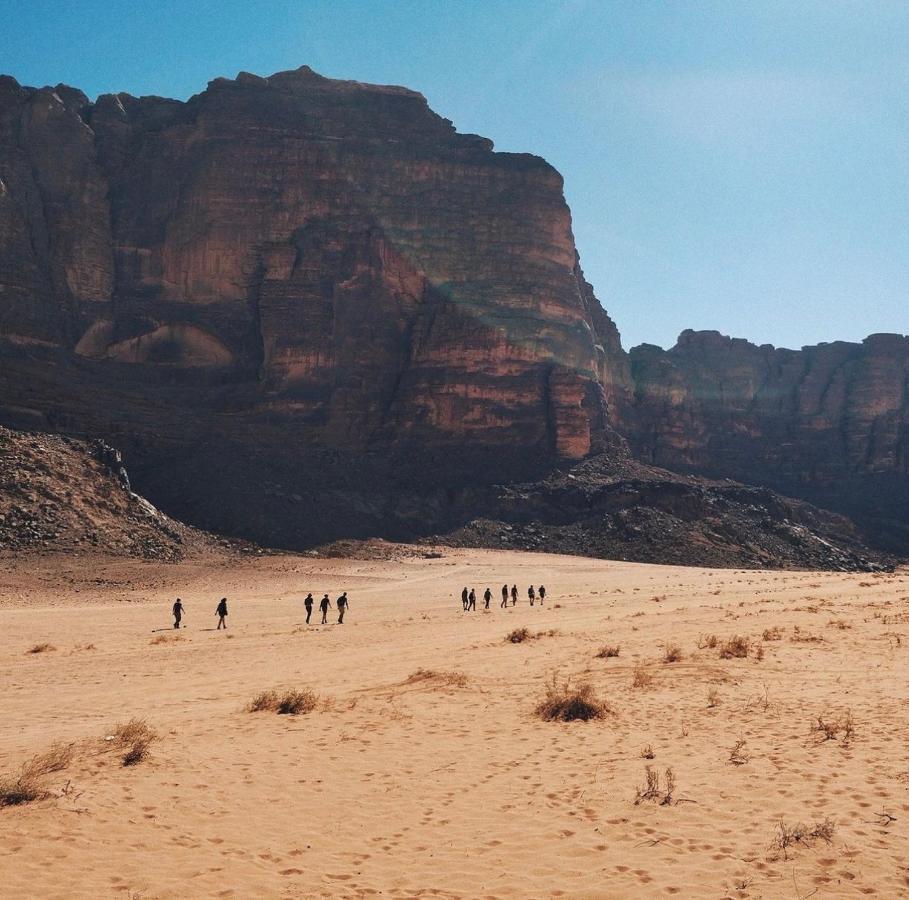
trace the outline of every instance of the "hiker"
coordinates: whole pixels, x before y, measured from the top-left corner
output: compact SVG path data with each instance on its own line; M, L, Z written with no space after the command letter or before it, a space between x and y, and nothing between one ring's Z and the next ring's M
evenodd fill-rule
M512 606L516 605L518 595L518 591L516 585L512 585L511 592Z
M181 626L181 622L183 611L183 605L181 599L178 597L173 605L172 611L174 618L174 623L173 628L178 630Z
M336 605L339 613L338 624L343 624L344 615L349 605L349 601L347 597L346 590L336 601Z
M545 586L541 585L540 586L538 591L540 600L541 607L545 599L546 594L546 590Z
M309 625L314 603L314 600L311 592L310 591L304 601L304 605L306 610L306 624Z
M226 630L227 627L226 622L226 618L228 614L227 603L227 599L222 597L215 611L219 618L218 625L216 630L220 630L222 627Z
M321 624L327 624L327 612L331 605L329 598L326 592L320 602L320 608L322 615Z
M508 588L507 584L503 584L501 592L502 594L502 600L499 608L506 608L508 599Z
M490 607L490 603L492 594L489 588L487 587L484 593L484 599L485 605L484 607L487 611Z
M530 605L533 606L535 599L535 590L532 584L528 589L528 594Z
M462 602L462 607L465 612L468 608L468 590L466 586L462 590L461 596Z
M476 610L476 596L475 591L472 587L469 593L468 604L468 610Z

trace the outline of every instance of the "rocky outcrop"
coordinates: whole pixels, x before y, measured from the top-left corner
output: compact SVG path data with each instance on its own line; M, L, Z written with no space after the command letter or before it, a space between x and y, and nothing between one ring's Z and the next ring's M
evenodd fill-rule
M909 337L892 334L874 334L860 344L840 342L807 347L797 351L757 345L711 332L686 332L669 352L647 344L630 351L635 394L633 406L625 409L626 428L636 455L649 462L676 470L720 475L771 486L793 496L806 497L822 505L848 513L881 544L906 553L909 542Z

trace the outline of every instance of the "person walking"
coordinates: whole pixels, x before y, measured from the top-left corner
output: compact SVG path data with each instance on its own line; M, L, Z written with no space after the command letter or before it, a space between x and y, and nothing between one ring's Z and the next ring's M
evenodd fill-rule
M507 584L503 584L501 592L502 596L502 600L499 608L506 608L508 599L508 588Z
M475 590L471 587L468 598L468 611L471 610L476 611L476 597Z
M320 602L320 608L322 615L321 624L327 624L327 612L331 605L329 598L326 592Z
M540 603L542 607L546 594L546 589L544 585L540 585L538 593L539 593Z
M465 586L462 591L461 595L462 603L462 607L465 612L468 608L468 602L469 598L468 591L467 587Z
M532 584L528 589L528 594L530 605L533 606L535 599L535 590Z
M310 591L304 601L304 606L306 610L306 624L309 625L314 603L314 600L311 592Z
M484 593L484 607L487 611L490 607L490 603L492 595L491 591L488 586Z
M511 592L512 606L516 605L518 595L518 591L516 585L512 585Z
M345 613L349 606L349 601L347 597L346 590L336 601L336 605L339 613L338 624L343 624L344 617Z
M181 626L181 621L184 607L180 598L178 597L173 605L172 612L174 619L173 629L179 629Z
M226 620L228 614L227 603L227 599L222 597L215 611L219 618L218 624L216 630L220 630L222 627L226 630L227 629Z

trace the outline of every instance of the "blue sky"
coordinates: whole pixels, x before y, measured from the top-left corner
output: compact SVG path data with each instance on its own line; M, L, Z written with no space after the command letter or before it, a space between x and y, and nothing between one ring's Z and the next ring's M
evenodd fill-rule
M645 341L670 346L683 328L709 329L789 347L838 339L857 340L874 331L909 332L909 3L902 0L550 0L362 0L211 0L149 2L0 0L0 69L27 84L73 83L90 95L121 90L186 98L214 77L244 70L264 74L308 64L324 75L406 85L425 93L434 109L465 131L491 136L498 149L538 152L563 172L584 271L622 332L625 347Z

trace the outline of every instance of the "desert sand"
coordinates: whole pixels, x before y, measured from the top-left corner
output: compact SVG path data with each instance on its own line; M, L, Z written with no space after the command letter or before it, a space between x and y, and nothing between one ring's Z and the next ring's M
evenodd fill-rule
M7 897L492 897L521 896L737 898L909 896L909 571L880 575L686 569L546 555L440 549L440 558L324 559L279 555L248 559L209 558L176 564L50 556L0 560L0 669L3 691L0 773L8 775L56 742L75 742L71 763L44 779L49 797L0 809L0 895ZM551 678L589 684L610 710L598 721L547 722L534 713ZM245 710L255 695L268 689L308 688L321 696L316 710L299 716ZM146 760L127 768L107 735L131 718L143 718L158 734ZM348 590L352 606L344 626L304 626L303 596ZM492 610L464 614L459 603L463 585L493 590ZM781 823L829 833L774 847ZM722 643L736 635L750 639L746 657L721 658ZM186 603L185 628L173 633L169 607L178 594ZM227 632L216 632L214 607L223 594L231 604ZM659 796L639 799L648 764L659 778ZM501 584L518 584L519 605L499 610ZM546 605L528 606L526 586L547 586ZM533 639L513 644L505 636L525 626ZM673 771L675 788L666 803L665 768ZM617 657L596 657L606 644L620 647ZM815 730L819 716L830 726L831 736ZM676 645L682 658L663 661Z

